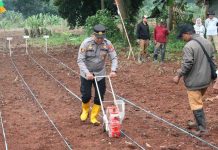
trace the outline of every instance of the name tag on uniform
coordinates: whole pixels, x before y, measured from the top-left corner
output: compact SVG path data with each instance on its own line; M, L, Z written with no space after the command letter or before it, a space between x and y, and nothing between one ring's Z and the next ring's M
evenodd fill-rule
M88 50L92 50L93 49L92 45L89 45L88 48Z

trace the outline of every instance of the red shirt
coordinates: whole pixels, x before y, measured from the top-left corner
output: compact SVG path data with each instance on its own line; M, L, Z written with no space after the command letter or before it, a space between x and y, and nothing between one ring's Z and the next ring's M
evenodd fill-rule
M159 25L155 27L154 32L154 40L157 42L162 43L166 43L167 41L167 37L169 33L167 28L163 26Z

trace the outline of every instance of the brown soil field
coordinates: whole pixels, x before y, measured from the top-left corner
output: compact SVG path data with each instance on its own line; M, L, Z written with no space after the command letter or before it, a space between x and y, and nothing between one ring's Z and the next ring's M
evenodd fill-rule
M207 122L208 134L201 136L200 140L185 133L176 128L187 130L187 121L194 119L188 103L186 90L182 80L177 86L171 81L180 65L180 62L176 62L168 61L162 65L156 64L149 60L142 64L139 64L133 60L128 60L121 52L119 55L119 67L117 77L112 79L113 87L116 94L132 102L136 107L127 102L125 105L125 118L122 124L122 131L134 141L129 140L124 134L119 138L109 138L107 133L103 132L103 126L93 126L89 121L81 122L79 117L81 112L81 101L70 92L80 97L80 84L79 69L76 62L78 51L78 47L67 45L60 47L49 47L48 54L44 53L42 48L32 46L28 48L29 50L29 55L25 55L25 45L23 40L19 34L10 35L14 37L12 49L13 53L11 59L7 51L0 52L0 110L2 114L4 129L9 150L57 150L68 149L64 140L69 144L72 149L87 150L125 150L138 149L161 150L209 150L214 148L200 141L204 140L216 146L218 145L218 104L216 99L210 101L205 99L216 96L211 85L208 90L205 97L204 106ZM33 97L16 70L13 64L14 63L25 81L35 96ZM4 140L1 127L0 134L0 150L5 149ZM110 92L106 92L105 100L109 101L113 100L112 96ZM48 72L54 76L52 77L34 62L35 61L43 67ZM71 92L64 89L59 83L67 87ZM109 60L106 66L109 71L110 65ZM138 147L133 141L137 142L142 148ZM98 118L102 123L102 118ZM170 126L174 123L175 127ZM62 64L69 66L68 68ZM58 132L54 127L58 128ZM164 121L160 120L161 117Z

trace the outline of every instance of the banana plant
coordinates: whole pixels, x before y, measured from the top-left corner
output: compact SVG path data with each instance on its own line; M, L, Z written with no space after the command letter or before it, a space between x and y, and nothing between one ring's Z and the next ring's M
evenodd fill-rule
M67 26L66 21L62 19L62 18L55 15L44 14L40 13L40 14L29 17L26 20L26 27L27 29L28 27L30 31L28 32L33 34L29 36L34 37L40 36L46 34L51 34L53 28L57 26L61 27L62 29L63 27L66 28Z
M0 24L1 24L0 28L4 28L8 29L13 28L18 28L23 26L24 19L21 13L16 12L12 11L6 11L4 14L0 15ZM4 24L8 26L3 27L2 25Z

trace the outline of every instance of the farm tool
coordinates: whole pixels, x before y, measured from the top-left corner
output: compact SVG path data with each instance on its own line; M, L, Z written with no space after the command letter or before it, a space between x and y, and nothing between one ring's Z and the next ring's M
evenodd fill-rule
M125 104L123 100L117 100L115 96L111 81L110 76L95 76L95 82L100 101L102 113L103 115L103 127L104 131L108 133L109 137L120 137L121 133L121 128L122 122L124 118L125 114ZM113 101L106 101L111 103L113 104L106 107L106 112L105 110L102 99L100 93L99 88L97 82L97 78L108 78L109 84L112 92L111 92L113 96Z

